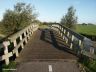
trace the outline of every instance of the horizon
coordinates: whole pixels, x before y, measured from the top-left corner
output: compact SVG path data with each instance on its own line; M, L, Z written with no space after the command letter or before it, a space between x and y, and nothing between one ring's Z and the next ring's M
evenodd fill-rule
M78 18L78 23L91 23L96 24L96 17L95 12L96 14L96 8L95 10L96 6L96 0L13 0L15 1L11 0L10 1L8 0L4 0L0 1L0 22L3 18L3 15L7 9L11 9L12 10L14 6L17 2L23 2L27 4L28 4L30 3L33 7L34 5L36 10L39 14L38 19L39 20L43 22L60 22L60 21L63 16L64 15L66 14L68 9L70 6L74 6L74 7L76 10L76 15Z

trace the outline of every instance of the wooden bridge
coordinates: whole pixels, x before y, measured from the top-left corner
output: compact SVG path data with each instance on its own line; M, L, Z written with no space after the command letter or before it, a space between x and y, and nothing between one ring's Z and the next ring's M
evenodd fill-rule
M16 71L17 72L80 72L80 70L77 63L78 59L82 56L80 55L84 55L93 59L96 59L96 54L95 56L96 51L94 47L92 47L91 40L88 39L82 36L67 28L59 24L54 24L48 25L49 27L42 29L43 28L39 28L38 24L33 24L29 26L15 34L9 37L8 36L8 40L3 42L0 46L1 46L2 52L0 54L0 61L6 61L4 62L8 65L10 61L11 58L12 60L14 56L18 57L14 60L20 65L17 66Z

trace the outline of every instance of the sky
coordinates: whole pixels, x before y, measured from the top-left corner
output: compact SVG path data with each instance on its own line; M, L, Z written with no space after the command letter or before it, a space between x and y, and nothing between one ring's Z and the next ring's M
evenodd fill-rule
M76 15L78 18L78 23L92 23L96 24L96 0L0 0L0 20L4 19L3 18L3 16L6 10L9 9L13 9L15 4L18 2L23 2L29 4L29 3L33 6L34 6L37 12L38 14L39 12L38 18L40 21L53 22L60 22L60 21L62 17L62 16L66 14L68 9L70 6L74 6L74 7L76 10Z

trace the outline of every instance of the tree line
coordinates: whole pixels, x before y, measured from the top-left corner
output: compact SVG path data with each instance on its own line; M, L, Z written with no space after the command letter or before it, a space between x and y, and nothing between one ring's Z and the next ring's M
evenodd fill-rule
M73 30L77 29L76 28L77 20L77 16L75 15L76 9L75 10L73 6L70 6L68 9L68 11L65 16L63 16L60 23L65 26Z
M36 12L34 7L32 6L30 5L32 4L18 3L15 5L14 4L14 9L12 10L8 9L8 11L7 9L3 16L3 18L1 22L1 25L2 23L4 33L9 35L10 34L14 33L18 31L31 24L32 24L32 22L36 21L36 18L38 14Z
M36 19L38 15L36 12L34 7L32 6L30 5L32 4L18 3L15 5L14 4L14 9L12 10L9 9L4 12L6 13L4 13L2 21L0 22L0 26L2 23L3 31L4 33L8 35L11 34L15 33L20 30L31 24L33 23L31 22L37 21L38 22L38 20L36 20ZM77 16L75 16L76 8L75 10L73 6L72 6L68 8L68 11L65 16L63 16L60 22L61 24L71 29L75 29L76 28L77 20Z
M77 29L76 28L77 20L77 16L75 15L76 11L77 10L73 8L75 7L71 6L68 8L68 13L67 11L66 15L64 15L61 19L60 24L61 24L73 30ZM48 25L49 24L56 23L58 22L43 22L43 24Z

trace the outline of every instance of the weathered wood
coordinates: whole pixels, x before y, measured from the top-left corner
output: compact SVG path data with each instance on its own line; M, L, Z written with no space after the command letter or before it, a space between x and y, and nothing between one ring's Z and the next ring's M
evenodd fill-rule
M20 41L22 41L23 37L22 39L22 35L20 35ZM21 42L21 47L24 48L23 42L22 44Z
M26 37L27 36L26 33L27 32L24 32L24 36ZM27 42L27 38L25 38L25 39L26 44Z
M77 49L78 51L77 53L79 52L89 57L96 59L96 54L95 53L96 53L96 49L93 48L91 45L86 44L85 37L71 30L70 29L58 23L56 24L54 22L51 27L54 29L54 28L57 28L59 32L59 33L62 36L63 33L63 39L65 39L66 43L69 43L70 44L70 47L72 49L73 45L76 45L78 49ZM75 41L73 40L74 38L72 38L70 39L70 35L71 35L75 37ZM85 44L88 45L88 46L86 46L87 47L87 49L89 49L89 50L86 50L86 48L85 48ZM89 40L89 42L92 42ZM72 41L69 43L69 41ZM64 29L62 30L62 28ZM77 41L75 42L75 41ZM88 47L88 46L90 46ZM84 52L84 51L86 51ZM70 34L70 35L69 34ZM90 54L90 55L89 55Z
M38 25L37 24L36 25L32 24L20 31L10 36L10 37L7 38L10 40L10 42L9 41L5 41L3 42L3 46L4 46L4 55L0 56L0 61L5 60L5 62L8 65L9 64L9 57L13 56L13 54L16 54L16 57L18 57L19 56L18 48L21 46L22 48L24 48L23 42L24 43L24 41L27 43L28 39L30 39L30 37L33 34L34 31L36 31L38 29ZM12 43L13 43L14 47L13 50L11 52L8 52L8 46ZM17 38L20 38L20 42L17 44L17 41L16 42ZM22 36L24 34L24 37ZM27 39L27 38L29 38ZM10 42L12 42L10 43ZM1 47L2 47L2 46Z
M16 48L15 51L16 57L19 57L18 49L15 47L17 47L17 43L15 39L13 43L15 48Z
M9 57L12 56L12 52L8 53L8 47L10 44L10 42L9 41L5 41L3 42L4 48L4 55L2 56L2 60L6 59L5 60L6 65L10 64L9 63Z
M72 43L74 39L74 35L72 35L71 40L72 41L70 47L71 50L73 46L73 43Z
M40 61L38 60L43 61L50 61L59 60L57 61L61 60L62 60L62 61L67 59L70 60L77 60L77 57L74 55L66 51L65 49L67 45L63 44L65 45L60 44L64 42L64 41L60 35L54 30L44 29L42 30L38 30L33 34L33 38L30 39L28 43L25 47L23 51L20 53L20 57L16 59L18 60L15 61L20 62L25 62L29 61L27 62L32 61ZM58 46L57 47L52 43L56 43ZM59 49L63 48L62 49L62 50ZM70 51L69 49L68 51Z

